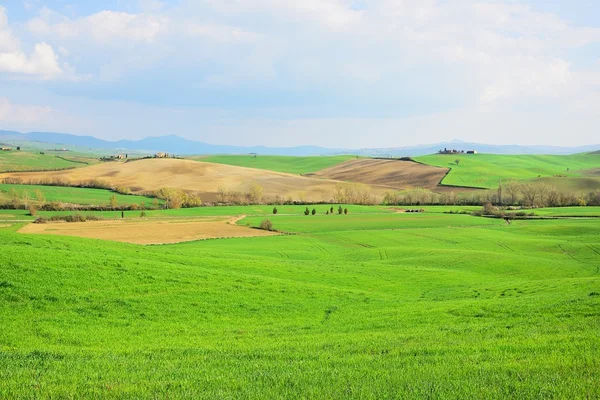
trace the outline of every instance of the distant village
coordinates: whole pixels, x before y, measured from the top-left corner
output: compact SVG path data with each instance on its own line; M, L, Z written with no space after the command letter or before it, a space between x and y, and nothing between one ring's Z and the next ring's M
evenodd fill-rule
M475 150L467 150L465 153L465 150L449 149L445 148L442 150L440 150L436 153L441 154L477 154L477 151Z

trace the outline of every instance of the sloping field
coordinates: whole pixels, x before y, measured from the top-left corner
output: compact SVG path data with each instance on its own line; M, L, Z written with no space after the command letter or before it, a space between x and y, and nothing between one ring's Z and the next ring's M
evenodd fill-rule
M59 201L69 203L87 205L106 205L110 203L110 197L115 196L118 205L140 204L142 203L146 206L150 206L154 199L149 197L143 196L125 195L102 189L54 186L34 185L0 184L0 202L7 202L11 200L14 194L23 201L27 199L28 202L53 201ZM43 194L43 198L38 198L39 193Z
M115 185L129 187L135 193L167 187L198 191L204 201L214 201L219 188L231 191L247 192L255 182L264 188L264 196L269 197L279 196L283 198L291 197L294 199L303 198L308 201L327 201L332 198L334 189L339 182L331 180L304 177L285 173L211 163L174 159L148 159L127 163L105 163L88 167L64 171L0 174L0 179L6 176L20 177L23 181L59 178L75 183L91 179L97 179ZM372 187L371 194L380 199L390 188Z
M273 224L299 234L268 237L197 241L163 246L145 246L72 237L18 234L13 226L0 229L0 397L8 399L166 398L215 399L540 399L599 399L600 317L600 225L597 220L516 221L512 223L463 215L393 215L394 221L366 216L272 217Z
M425 165L409 161L372 159L351 159L335 166L321 170L308 176L369 184L386 186L397 189L402 189L418 187L429 189L438 189L438 184L444 177L449 168L443 168Z
M215 238L253 237L260 236L271 236L277 233L235 225L236 219L214 217L190 220L162 221L140 219L136 220L125 220L97 221L77 223L64 223L30 224L24 226L19 232L29 234L48 234L64 236L72 236L106 240L136 244L159 244L176 243Z
M45 170L80 167L84 165L83 162L91 162L91 160L86 161L82 158L73 159L73 161L66 157L62 158L49 154L43 154L19 151L0 151L0 172L7 171L20 171Z
M313 156L305 157L283 156L272 156L230 155L219 155L215 156L199 157L193 159L200 161L246 167L255 168L287 173L304 174L315 172L325 168L331 167L345 161L356 157L351 155L331 156Z
M431 165L452 169L443 181L443 184L452 185L491 188L497 187L500 180L527 180L537 178L545 178L560 175L568 177L577 177L586 176L588 170L600 167L600 154L585 153L565 156L557 155L499 155L487 154L433 155L417 157L418 161ZM457 165L455 160L460 160Z

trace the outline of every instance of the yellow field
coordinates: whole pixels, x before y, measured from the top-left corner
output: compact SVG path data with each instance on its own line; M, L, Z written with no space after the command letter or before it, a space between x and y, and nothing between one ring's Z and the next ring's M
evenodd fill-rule
M214 201L219 187L229 191L238 191L246 193L254 183L263 187L265 197L270 198L277 196L282 198L303 199L307 201L328 201L332 199L335 188L339 181L314 177L307 177L265 170L179 159L149 159L132 162L111 162L73 170L46 172L24 172L5 174L0 174L0 180L6 176L21 177L24 181L59 178L74 183L92 179L97 179L113 185L129 187L135 193L167 187L198 191L203 201ZM371 185L370 193L377 199L381 199L390 187Z
M204 218L168 220L124 220L96 221L76 223L69 223L61 222L41 224L28 224L19 230L20 233L29 234L46 234L66 236L73 236L146 245L176 243L206 239L219 238L268 236L276 235L279 233L260 230L234 224L240 217L208 217Z

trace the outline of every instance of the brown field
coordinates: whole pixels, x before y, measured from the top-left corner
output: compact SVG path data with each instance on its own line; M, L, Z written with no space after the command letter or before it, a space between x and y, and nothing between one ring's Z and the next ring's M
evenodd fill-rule
M242 217L233 218L223 217L208 217L204 218L173 220L122 220L96 221L76 223L66 223L28 224L19 230L20 233L31 234L46 234L66 236L73 236L145 245L156 244L168 244L207 239L220 238L267 236L277 235L278 233L265 231L233 224Z
M265 197L270 198L277 196L282 198L303 199L307 201L328 201L332 199L335 186L339 184L338 181L314 177L307 177L265 170L179 159L149 159L131 162L110 162L87 167L63 171L43 172L24 172L5 174L0 174L0 180L8 176L19 177L26 181L59 178L74 183L92 179L97 179L116 186L127 186L135 193L167 187L198 191L203 201L215 201L218 189L222 188L228 191L248 192L252 184L256 183L263 187ZM391 188L372 185L371 192L378 200Z
M447 190L449 188L438 187L439 182L443 179L448 169L425 165L409 161L374 159L352 159L332 167L319 171L308 176L324 178L344 181L357 182L372 185L385 186L396 189L405 189L417 187L439 191Z

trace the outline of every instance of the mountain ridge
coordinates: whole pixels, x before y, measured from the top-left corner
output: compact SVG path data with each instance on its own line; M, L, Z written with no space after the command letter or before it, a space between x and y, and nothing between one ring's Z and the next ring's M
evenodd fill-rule
M506 154L569 154L599 151L600 145L593 145L569 147L538 145L540 146L504 145L492 145L456 140L432 144L399 147L354 149L330 148L309 145L286 147L248 146L218 145L187 139L173 134L162 136L152 136L137 140L126 140L110 141L90 136L83 136L63 133L45 132L33 132L25 133L0 130L0 140L7 141L28 141L86 147L92 149L141 151L150 153L161 151L180 155L243 154L255 153L265 155L300 156L309 156L347 154L384 157L413 156L432 154L443 148L455 148L459 150L475 150L481 153Z

